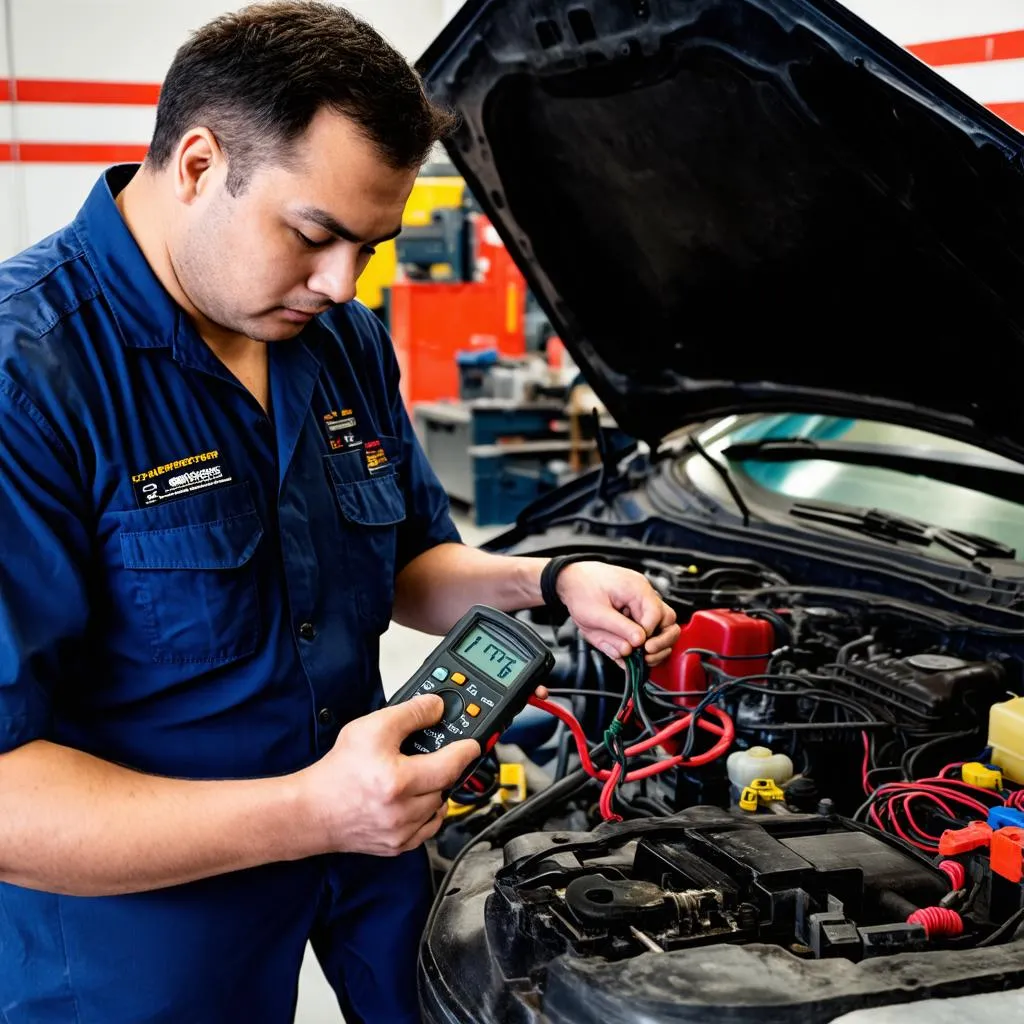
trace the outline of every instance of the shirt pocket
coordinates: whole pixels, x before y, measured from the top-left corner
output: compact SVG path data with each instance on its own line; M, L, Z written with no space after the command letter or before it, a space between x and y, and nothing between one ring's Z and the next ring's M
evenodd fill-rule
M264 531L246 482L209 490L153 508L134 510L122 514L120 545L133 610L149 638L153 659L158 662L223 664L253 654L262 634L256 570L252 560Z
M394 601L398 530L406 515L406 507L398 473L400 445L396 438L380 437L381 443L389 462L371 474L366 467L365 453L361 449L324 456L340 513L349 583L354 593L360 614L373 630L382 634L388 627Z

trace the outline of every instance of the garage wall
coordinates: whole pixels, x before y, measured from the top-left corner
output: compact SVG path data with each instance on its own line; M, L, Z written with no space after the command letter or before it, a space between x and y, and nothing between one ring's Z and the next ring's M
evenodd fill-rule
M176 49L191 30L223 12L242 5L240 0L0 0L0 258L5 258L71 220L102 168L117 161L141 159L153 127L158 85ZM344 5L367 19L407 56L417 57L445 23L444 0L350 0Z
M847 7L890 38L906 46L956 86L1024 131L1024 4L1019 0L874 0L848 0Z
M159 82L175 50L191 29L238 4L225 0L0 0L0 259L66 223L72 217L103 166L122 160L141 159L151 132ZM1020 0L900 0L849 0L850 9L937 68L938 72L1024 130L1024 2ZM461 0L348 0L347 6L366 17L406 55L416 57L458 7Z

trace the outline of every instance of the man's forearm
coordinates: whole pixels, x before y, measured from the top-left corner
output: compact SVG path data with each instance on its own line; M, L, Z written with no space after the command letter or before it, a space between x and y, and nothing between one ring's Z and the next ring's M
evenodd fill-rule
M421 631L440 635L446 633L471 604L485 604L507 611L541 604L540 574L548 559L497 555L459 544L445 543L430 549L409 563L398 577L393 618L401 624Z
M313 854L312 829L303 829L304 808L298 786L291 778L207 782L170 779L142 774L40 739L0 756L0 880L26 887L76 895L118 894L160 888L275 861L296 859Z

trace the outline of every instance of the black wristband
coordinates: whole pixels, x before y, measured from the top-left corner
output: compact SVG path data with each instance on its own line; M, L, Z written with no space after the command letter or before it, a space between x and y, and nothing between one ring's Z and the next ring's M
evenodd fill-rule
M557 594L556 585L557 577L564 568L573 563L586 561L602 562L606 560L600 555L586 554L575 554L552 557L545 566L541 573L540 584L541 594L545 605L554 612L567 613L566 607Z

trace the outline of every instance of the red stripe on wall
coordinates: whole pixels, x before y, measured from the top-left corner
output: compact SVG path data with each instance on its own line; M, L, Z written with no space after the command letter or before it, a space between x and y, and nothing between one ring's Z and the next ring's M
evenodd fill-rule
M987 105L990 110L998 116L1016 128L1024 132L1024 102L1009 102L1005 103L995 103Z
M15 95L18 102L108 105L138 105L153 106L157 104L160 88L157 84L139 83L27 79L18 79L15 83L16 91Z
M147 153L148 145L132 144L53 143L31 142L22 142L17 144L0 144L0 162L64 164L101 164L106 165L127 162L141 162Z
M956 38L910 45L906 48L924 62L934 67L1024 58L1024 29L1013 31L984 35Z
M0 102L7 102L11 100L12 85L11 81L7 79L0 80Z

